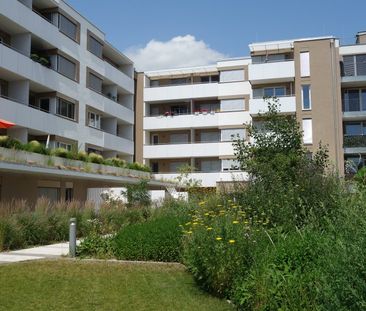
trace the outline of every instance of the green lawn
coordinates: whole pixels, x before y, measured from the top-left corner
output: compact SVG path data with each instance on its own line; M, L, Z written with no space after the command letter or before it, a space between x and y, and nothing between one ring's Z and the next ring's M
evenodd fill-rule
M234 310L227 302L207 295L196 287L190 274L186 272L183 266L176 265L132 264L112 262L101 262L58 260L51 260L4 265L0 265L0 310L99 310L153 311L151 310L164 311L172 310L177 311L199 311Z

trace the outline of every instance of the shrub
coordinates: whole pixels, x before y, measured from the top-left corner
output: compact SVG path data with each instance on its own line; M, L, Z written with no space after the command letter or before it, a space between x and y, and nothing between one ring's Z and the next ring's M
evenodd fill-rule
M44 145L39 142L35 140L31 140L28 144L23 145L23 149L27 151L37 153L46 155L50 154L50 151Z
M0 147L9 148L17 149L21 149L22 147L22 146L21 142L15 139L11 138L7 136L0 136Z
M147 222L130 225L123 228L116 236L114 241L115 255L118 259L131 260L158 261L169 262L179 262L181 259L181 231L179 227L180 219L172 215L165 215L153 219Z
M151 200L147 185L147 181L146 180L142 180L137 184L130 184L126 186L126 191L121 191L121 194L126 197L128 204L129 207L148 206L151 204Z
M151 171L150 167L147 166L143 164L137 163L139 162L135 162L133 163L127 163L127 168L132 170L136 170L148 172L152 172Z
M88 154L84 151L79 151L77 154L76 160L77 158L77 160L86 162L90 159L88 159Z
M56 148L51 151L51 155L52 155L63 158L70 158L70 152L64 148Z
M90 162L98 164L103 164L104 161L103 156L100 155L95 153L90 153L88 156Z
M126 161L122 159L116 158L109 158L104 161L104 164L117 167L124 168L126 167Z

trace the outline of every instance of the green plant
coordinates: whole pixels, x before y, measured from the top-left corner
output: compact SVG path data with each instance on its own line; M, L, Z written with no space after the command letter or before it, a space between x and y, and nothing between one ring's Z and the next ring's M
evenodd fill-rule
M116 158L109 158L104 161L104 164L117 167L124 168L126 167L126 161L122 159L118 158L114 157Z
M133 162L135 163L128 163L126 164L128 169L135 170L143 171L147 172L151 172L151 169L148 167L144 165L137 162Z
M47 148L42 144L39 142L35 140L33 140L28 143L24 145L22 149L27 151L41 154L48 155L50 154L50 150Z
M155 261L178 262L181 260L181 231L179 227L180 219L171 215L163 215L146 222L129 225L123 228L115 237L115 255L118 259L133 260Z
M77 154L77 155L76 159L82 161L87 162L89 160L88 155L85 151L79 151Z
M103 164L104 161L103 156L100 155L95 153L90 153L88 156L89 161L93 163L99 164Z
M39 61L39 63L45 66L49 66L50 64L50 63L49 59L48 59L44 57L40 57L38 61Z
M39 56L38 54L34 53L33 52L30 56L30 58L34 61L38 62L40 57Z
M125 197L127 199L128 205L129 207L138 206L148 206L151 204L151 200L150 195L148 189L148 183L146 180L142 180L137 184L128 184L125 191L121 190L121 195Z
M70 158L70 153L67 149L63 148L56 148L51 150L51 155L63 158Z

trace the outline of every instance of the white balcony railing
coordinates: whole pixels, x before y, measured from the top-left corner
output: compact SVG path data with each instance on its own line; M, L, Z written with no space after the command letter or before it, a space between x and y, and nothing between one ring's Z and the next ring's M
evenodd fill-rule
M249 64L249 79L252 84L258 84L274 82L284 82L293 81L295 77L295 68L294 61L284 61L280 62L276 62L259 64Z
M296 97L294 96L285 96L283 97L277 97L279 106L279 112L282 113L295 113L296 111ZM268 102L262 98L258 98L253 99L250 99L249 104L249 111L252 116L259 115L257 114L268 112Z

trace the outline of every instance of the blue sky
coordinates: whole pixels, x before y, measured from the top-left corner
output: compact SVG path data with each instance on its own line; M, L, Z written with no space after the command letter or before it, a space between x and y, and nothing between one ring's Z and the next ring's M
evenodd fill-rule
M186 0L182 1L166 0L66 0L70 4L107 34L107 40L122 51L130 51L129 57L139 52L138 48L143 49L152 40L163 43L169 42L173 37L190 35L188 41L203 42L206 48L217 52L226 57L248 56L248 44L252 42L326 35L334 35L339 38L343 44L349 44L354 42L354 36L358 30L366 30L366 0L302 0L271 0L254 1L238 0Z

